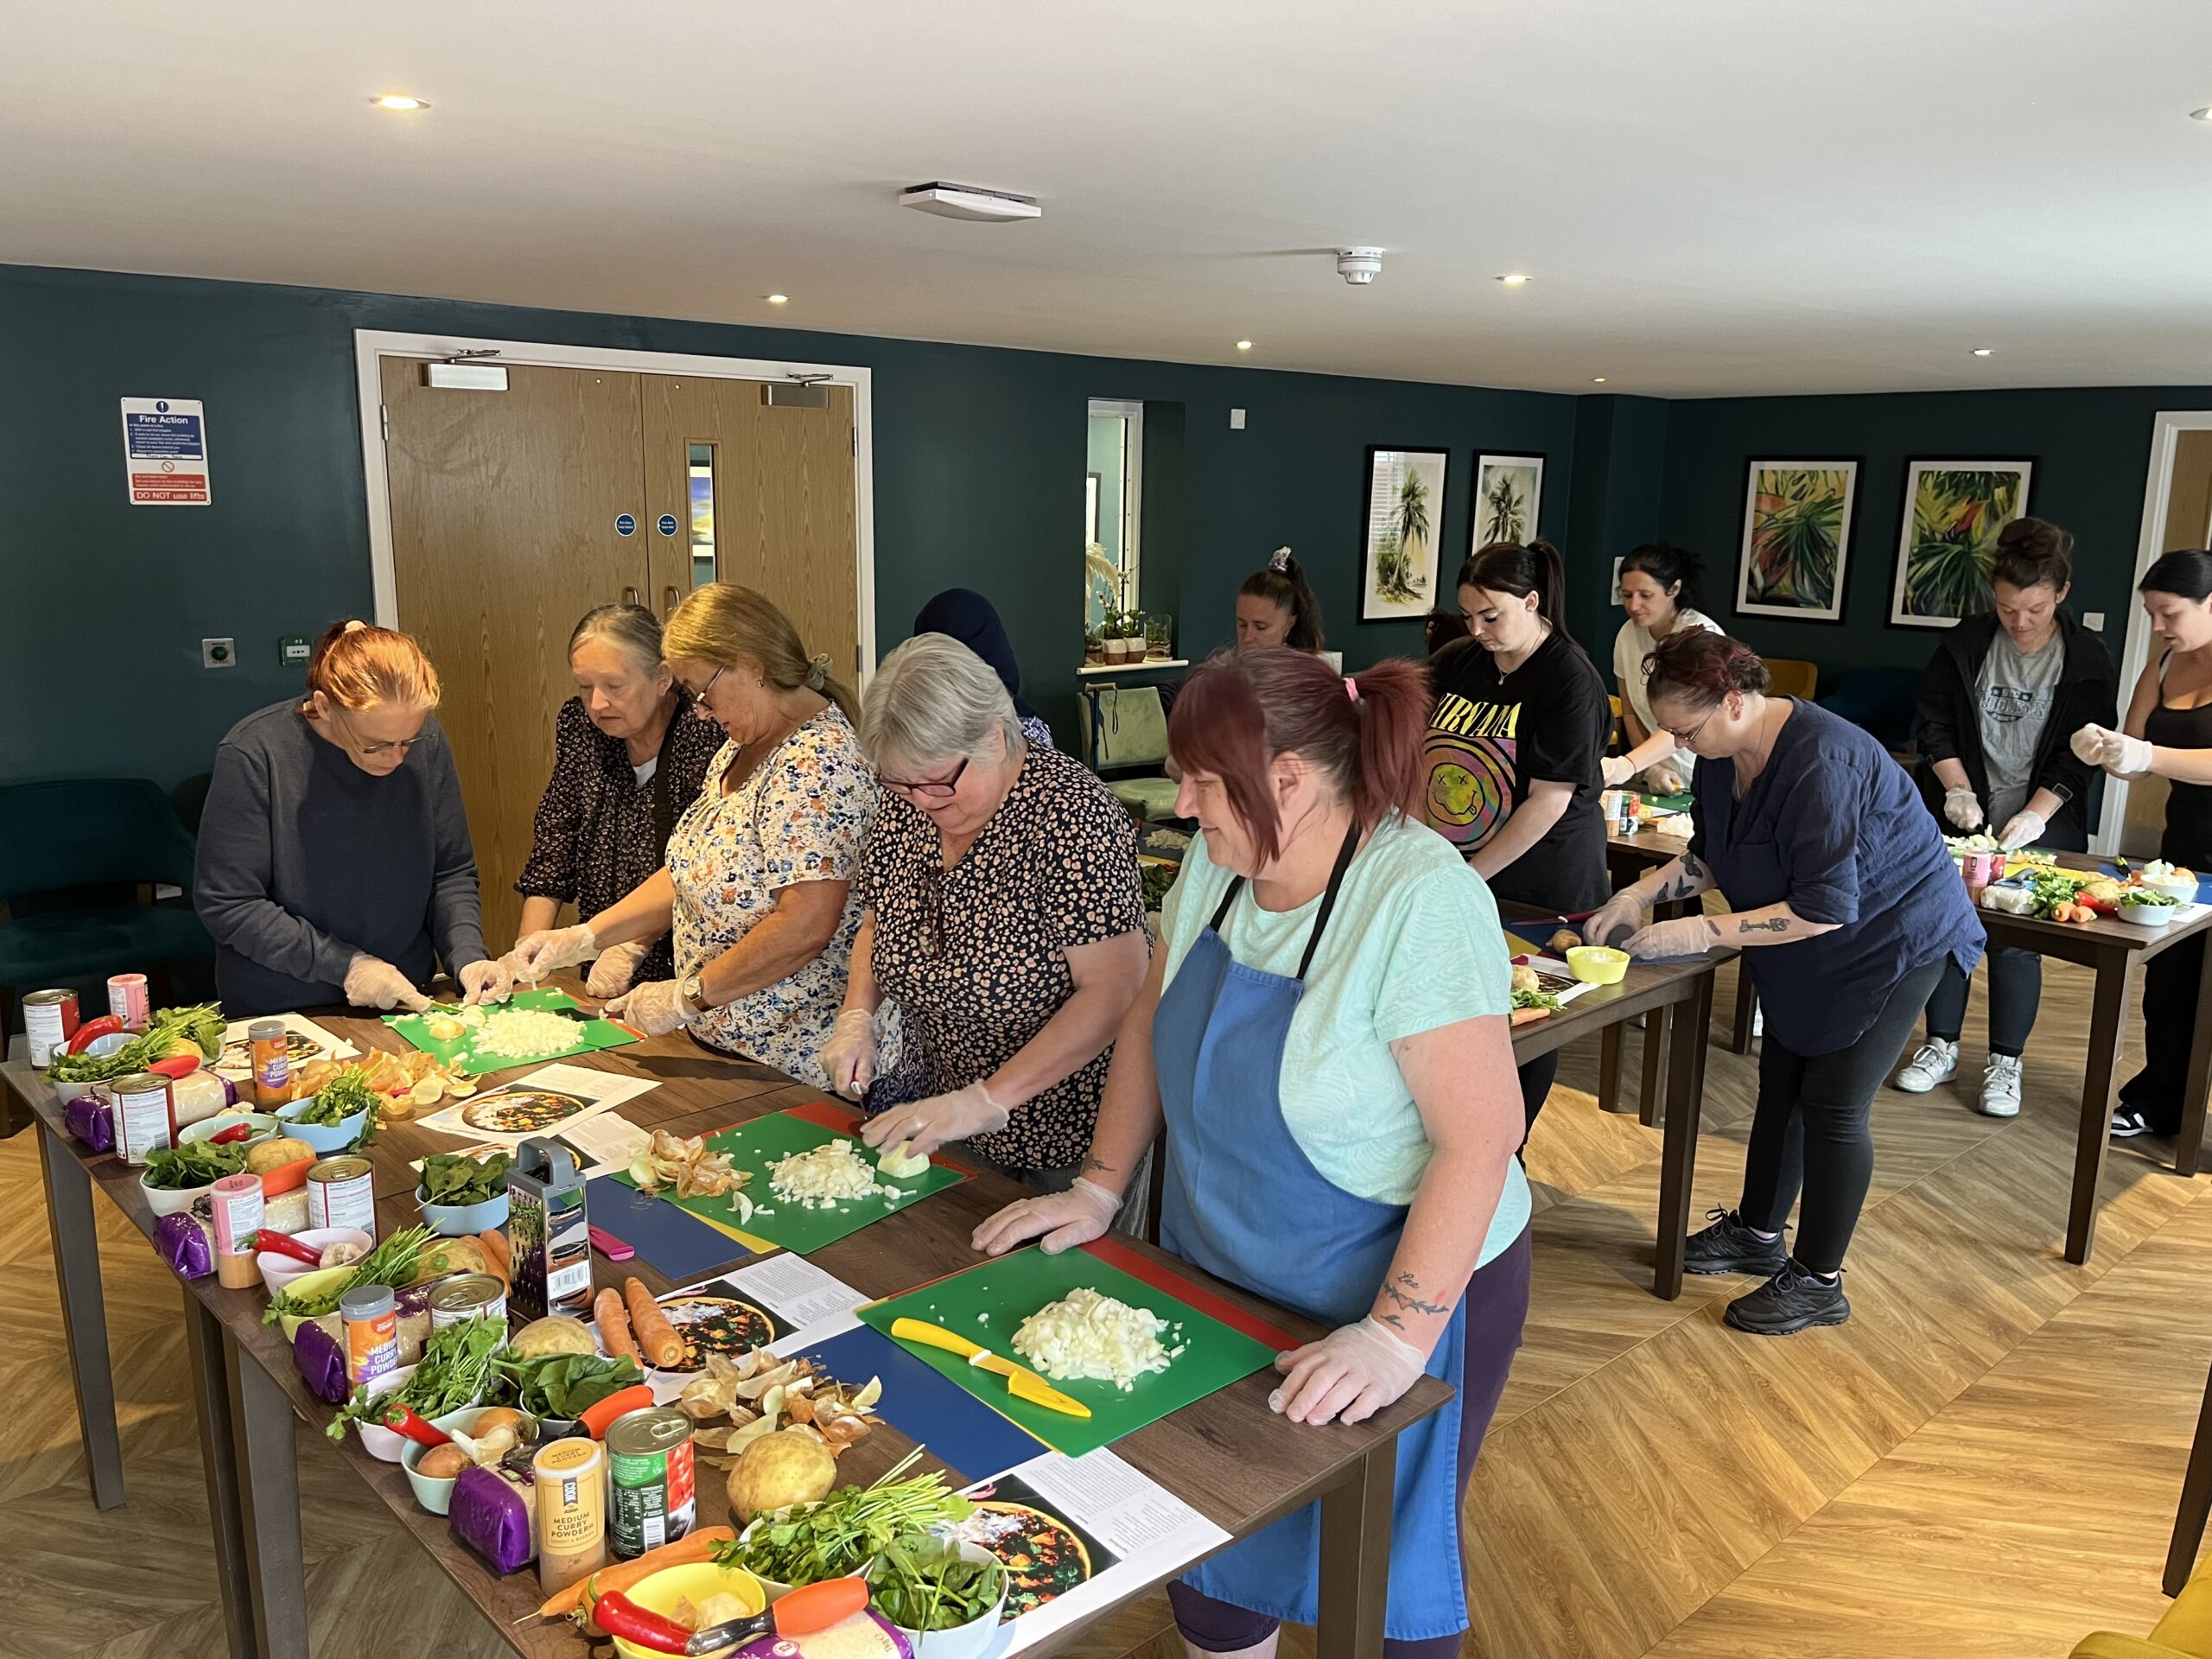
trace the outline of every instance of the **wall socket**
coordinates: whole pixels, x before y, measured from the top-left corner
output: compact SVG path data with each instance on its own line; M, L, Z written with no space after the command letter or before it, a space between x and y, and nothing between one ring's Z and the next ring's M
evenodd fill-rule
M236 666L237 659L234 639L227 638L203 638L200 643L203 669L229 669Z
M2105 614L2101 612L2085 613L2083 619L2084 626L2093 632L2101 632L2105 625Z
M1230 413L1230 426L1231 430L1243 430L1246 426L1246 410L1240 408L1232 408Z

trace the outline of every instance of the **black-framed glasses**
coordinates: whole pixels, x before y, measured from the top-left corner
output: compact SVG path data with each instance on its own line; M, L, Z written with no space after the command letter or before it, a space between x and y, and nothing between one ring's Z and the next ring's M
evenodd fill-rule
M423 739L421 734L406 739L386 742L359 743L349 713L334 709L334 713L339 713L349 738L354 738L353 753L363 758L379 757L395 749L404 757Z
M714 686L727 669L727 664L718 666L707 683L695 692L690 693L694 701L703 704L704 700Z
M1669 728L1662 728L1678 747L1686 748L1691 746L1719 710L1721 704L1717 703L1696 726L1688 732L1679 732Z
M969 764L969 758L963 757L949 777L942 779L899 780L878 773L879 781L885 786L911 799L923 798L940 801L951 798Z

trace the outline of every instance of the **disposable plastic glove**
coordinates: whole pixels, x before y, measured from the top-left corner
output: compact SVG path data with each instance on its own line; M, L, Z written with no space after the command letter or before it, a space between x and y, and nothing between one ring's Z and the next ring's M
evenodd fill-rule
M545 930L519 938L509 957L517 980L533 984L547 978L560 969L577 965L591 958L599 950L588 924L578 924L569 927Z
M850 1099L861 1099L874 1077L877 1057L876 1017L870 1010L855 1007L842 1010L837 1017L832 1033L821 1052L820 1060L833 1090Z
M602 1011L606 1018L620 1019L646 1036L664 1035L680 1029L698 1014L683 998L679 982L672 979L647 982L607 1003Z
M2024 809L2007 822L1999 837L2000 849L2008 853L2030 846L2044 834L2048 827L2046 819L2042 815Z
M1080 1177L1067 1191L1025 1199L1006 1206L976 1229L970 1243L979 1253L997 1256L1033 1238L1042 1237L1041 1250L1053 1255L1103 1236L1109 1229L1122 1203L1120 1197Z
M2124 733L2093 724L2082 727L2071 738L2071 747L2075 755L2088 764L2098 766L2112 775L2128 778L2148 772L2152 762L2152 746L2144 740L2132 737Z
M1652 923L1630 937L1623 947L1633 958L1657 958L1703 955L1717 943L1707 918L1700 913L1672 919Z
M483 959L463 966L458 976L458 982L464 992L464 1005L505 1003L512 996L514 989L514 975L505 960Z
M1672 766L1662 764L1650 768L1644 775L1645 787L1649 793L1663 796L1673 796L1682 792L1685 786L1683 779Z
M1624 785L1634 776L1635 767L1627 756L1606 756L1600 760L1601 781L1605 788L1617 788Z
M430 1007L429 999L419 992L405 975L391 964L364 952L354 958L346 973L342 989L349 1005L383 1010L400 1007L417 1013Z
M1403 1395L1425 1371L1427 1357L1370 1317L1338 1328L1321 1340L1277 1356L1274 1365L1286 1379L1270 1395L1269 1407L1294 1422L1323 1425L1340 1418L1347 1425L1362 1421Z
M1645 908L1638 898L1626 890L1615 894L1582 925L1583 938L1587 943L1602 945L1612 944L1616 935L1623 932L1632 934L1644 925Z
M602 951L589 970L586 983L587 991L594 997L607 999L620 996L631 988L635 972L651 947L646 942L613 945Z
M1974 791L1970 786L1947 787L1944 800L1943 813L1954 826L1963 831L1973 831L1984 822L1984 811Z
M993 1100L980 1080L962 1089L898 1106L868 1120L862 1127L862 1139L872 1147L880 1148L904 1141L911 1142L912 1154L925 1156L949 1142L1006 1128L1010 1113Z

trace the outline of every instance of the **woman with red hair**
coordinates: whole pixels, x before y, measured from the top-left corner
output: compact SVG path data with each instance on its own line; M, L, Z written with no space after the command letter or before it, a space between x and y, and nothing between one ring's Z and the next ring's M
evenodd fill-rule
M1295 1424L1363 1421L1430 1374L1455 1386L1453 1401L1400 1437L1384 1652L1396 1659L1456 1656L1467 1620L1458 1526L1465 1486L1521 1337L1529 1287L1529 1186L1514 1154L1524 1129L1510 1042L1510 968L1490 892L1449 843L1407 812L1421 796L1428 686L1418 664L1390 661L1347 680L1305 652L1243 651L1198 670L1175 702L1169 746L1183 772L1177 810L1200 824L1163 910L1163 944L1119 1033L1092 1145L1071 1190L1009 1205L976 1230L976 1246L994 1255L1039 1236L1052 1252L1103 1235L1147 1150L1166 1128L1161 1243L1203 1268L1332 1327L1325 1338L1279 1356L1272 1406ZM1206 1561L1169 1588L1179 1626L1194 1652L1272 1654L1277 1622L1317 1619L1318 1506L1308 1506Z

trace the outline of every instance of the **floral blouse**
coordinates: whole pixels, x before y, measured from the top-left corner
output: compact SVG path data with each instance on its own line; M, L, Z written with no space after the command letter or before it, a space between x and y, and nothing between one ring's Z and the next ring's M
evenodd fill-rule
M688 700L680 700L661 744L654 777L641 785L637 780L625 743L601 732L587 716L580 698L565 702L556 719L555 766L535 816L531 853L514 886L518 893L574 904L582 921L619 901L662 867L668 836L677 818L698 796L708 768L725 741L719 728L694 714ZM671 944L665 934L656 940L632 975L636 984L673 976Z
M923 1095L951 1091L988 1076L1036 1037L1076 989L1065 950L1142 931L1145 922L1132 819L1095 774L1058 751L1031 747L1014 786L959 863L944 869L939 835L926 814L896 796L886 796L881 818L862 855L859 893L875 915L872 967L879 987L899 1007L905 1035L901 1070L918 1067ZM1013 1113L1007 1129L974 1137L976 1150L1008 1169L1054 1170L1075 1166L1088 1151L1112 1053L1111 1045L1095 1059Z
M803 723L728 796L721 783L737 752L727 743L709 767L700 797L680 818L668 844L667 864L674 887L674 951L677 977L696 972L741 940L772 909L781 888L812 881L854 881L860 869L861 847L876 818L880 794L873 773L861 760L856 734L842 712L832 707ZM836 931L822 953L784 981L707 1011L689 1030L704 1042L753 1058L816 1088L829 1086L818 1057L842 1007L852 945L862 907L856 893L849 895Z

